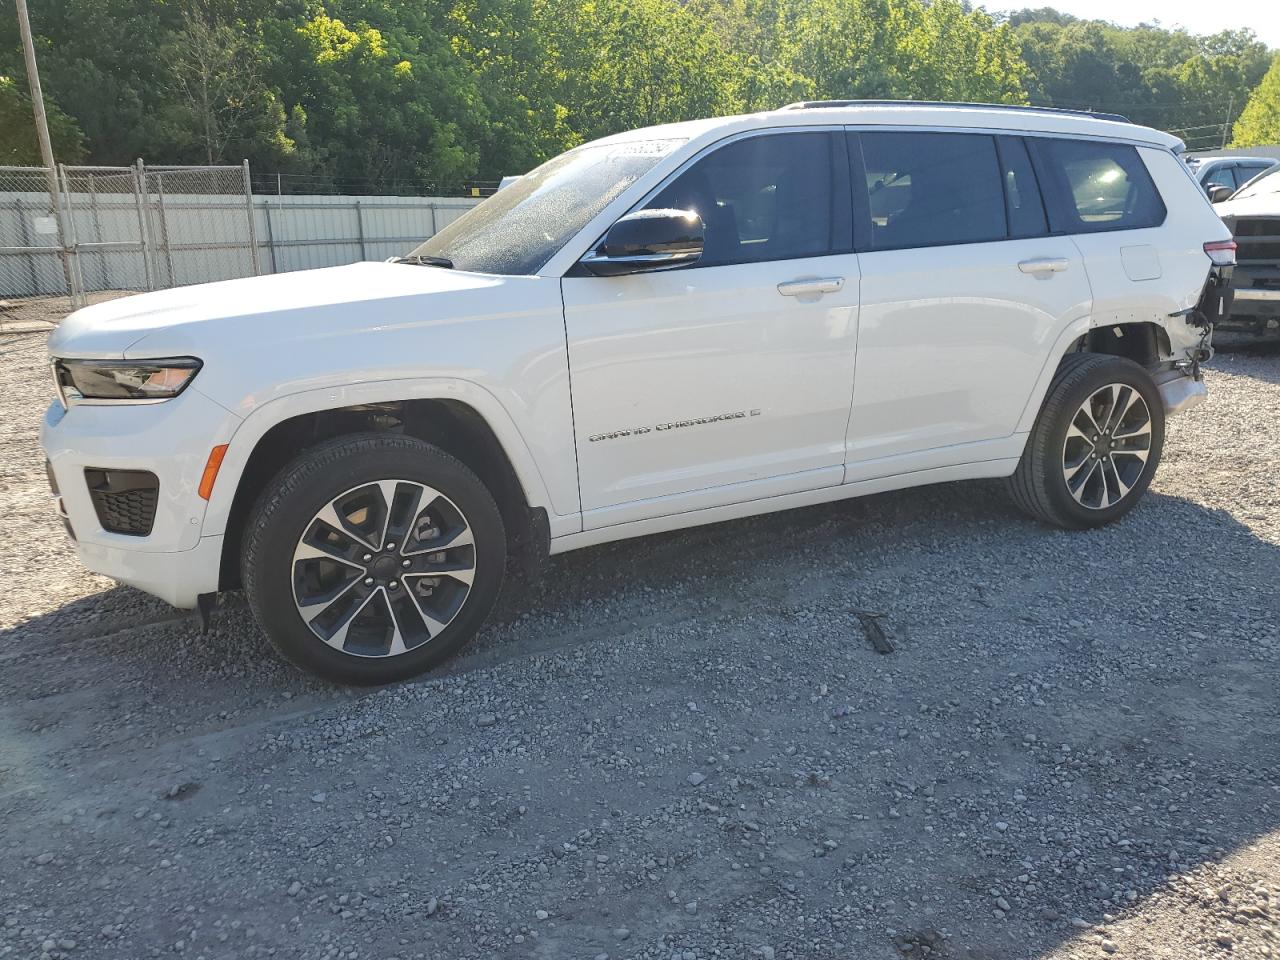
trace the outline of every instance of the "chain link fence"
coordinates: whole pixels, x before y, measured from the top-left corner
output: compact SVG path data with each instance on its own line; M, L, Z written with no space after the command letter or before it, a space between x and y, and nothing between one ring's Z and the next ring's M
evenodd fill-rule
M55 312L68 302L71 291L63 258L63 247L59 225L59 216L49 192L45 167L0 167L0 321L12 319L17 314L43 315L47 311Z
M51 199L44 167L0 167L0 319L10 324L33 320L54 322L85 302L133 292L254 275L261 272L248 166L147 166L141 160L129 167L60 165L56 170L57 197Z
M260 273L248 163L240 167L147 167L143 173L144 195L148 197L156 287L168 287L255 275Z
M142 191L138 167L63 167L59 167L59 182L67 213L64 219L68 247L74 252L71 262L73 284L79 298L93 292L114 291L140 291L154 288L150 251L146 239L147 201Z
M73 284L82 293L149 290L253 275L259 272L247 166L148 166L140 161L132 167L60 167L60 182L69 213L65 225L74 255Z
M80 305L125 294L240 277L382 259L408 251L481 201L475 197L288 195L252 195L249 166L152 166L139 161L130 166L59 166L56 171L58 217L54 211L44 167L0 167L0 332L22 323L53 324Z

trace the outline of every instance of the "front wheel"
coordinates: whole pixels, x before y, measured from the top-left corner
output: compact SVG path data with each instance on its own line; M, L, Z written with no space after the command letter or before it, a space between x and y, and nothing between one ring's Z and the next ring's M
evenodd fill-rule
M1065 528L1082 529L1114 522L1134 507L1149 485L1160 460L1164 437L1164 408L1159 392L1145 368L1127 359L1108 355L1074 354L1064 359L1052 382L1017 469L1008 484L1015 503L1034 518Z
M393 682L419 674L451 655L474 635L496 601L505 568L506 542L500 513L488 489L467 467L443 451L415 438L388 434L366 434L340 438L305 451L269 484L250 515L242 555L242 575L251 608L275 647L287 659L303 669L338 682L364 684Z

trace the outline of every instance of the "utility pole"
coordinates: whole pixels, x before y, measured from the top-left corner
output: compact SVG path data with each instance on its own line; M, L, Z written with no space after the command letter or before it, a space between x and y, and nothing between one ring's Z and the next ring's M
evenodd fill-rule
M1232 126L1232 122L1234 99L1233 95L1229 97L1227 111L1223 128L1221 149L1226 149L1228 136Z
M68 293L74 304L75 296L68 250L65 245L61 206L57 182L57 176L41 86L39 77L26 0L16 0L17 15L33 108L34 121L50 200L50 208L56 224L60 258L62 262Z

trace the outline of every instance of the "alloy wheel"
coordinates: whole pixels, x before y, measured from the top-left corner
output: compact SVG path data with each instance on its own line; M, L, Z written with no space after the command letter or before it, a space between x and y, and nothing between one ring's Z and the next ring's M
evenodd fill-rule
M1078 409L1067 431L1063 452L1063 474L1068 490L1076 502L1089 509L1100 510L1114 506L1126 497L1138 482L1146 468L1152 440L1152 422L1149 407L1139 391L1129 384L1113 383L1095 390Z
M293 596L299 615L319 640L347 654L364 657L392 657L415 649L437 637L459 613L469 596L476 572L476 553L472 530L462 511L445 495L422 483L405 480L382 480L355 487L330 500L307 525L296 546L292 561Z

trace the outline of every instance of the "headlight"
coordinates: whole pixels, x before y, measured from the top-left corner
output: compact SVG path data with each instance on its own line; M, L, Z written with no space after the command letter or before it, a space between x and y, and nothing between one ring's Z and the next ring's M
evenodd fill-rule
M79 399L133 401L162 400L177 396L186 388L202 366L201 361L190 357L150 360L55 360L53 365L56 385L63 404Z

